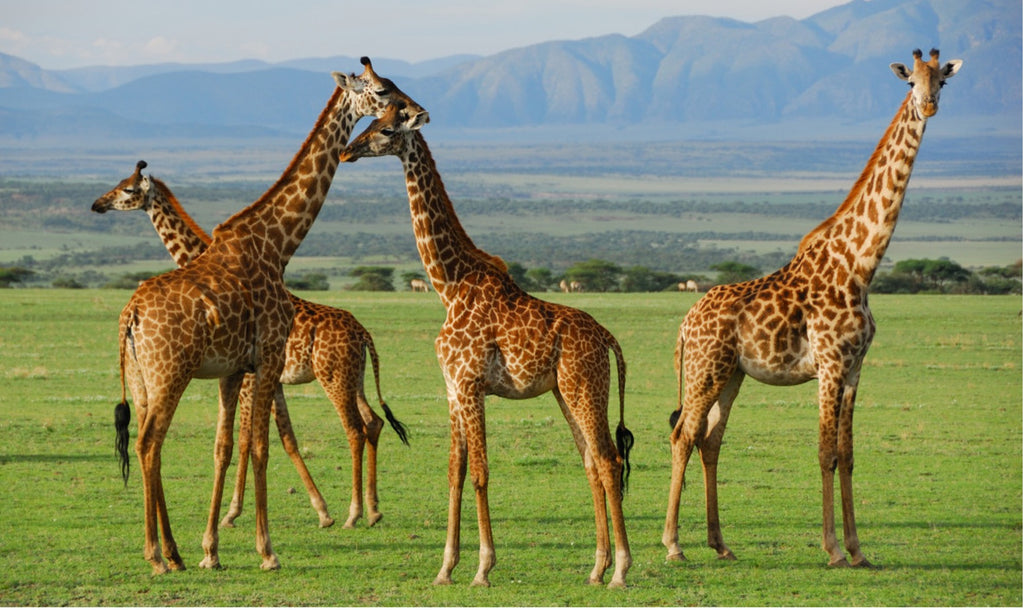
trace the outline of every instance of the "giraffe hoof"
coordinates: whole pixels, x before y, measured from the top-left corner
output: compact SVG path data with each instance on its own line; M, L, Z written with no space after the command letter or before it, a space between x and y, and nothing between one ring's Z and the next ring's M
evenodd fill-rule
M828 567L833 568L846 568L850 567L850 565L845 557L840 557L839 559L831 560L828 565Z
M438 575L434 580L432 584L440 586L445 585L450 585L454 584L452 579L448 576L444 576Z
M851 566L855 568L872 569L879 569L879 566L874 565L865 558L861 557L860 559L857 559L852 562Z
M484 576L477 575L472 582L470 586L477 587L491 587L489 580Z
M335 521L332 517L326 516L328 517L321 517L319 521L319 528L328 528L334 525Z
M262 570L267 571L279 570L281 566L278 559L275 554L263 560L261 567Z
M220 523L220 528L235 528L234 518L226 516Z
M730 550L726 549L726 550L718 554L718 559L721 560L734 561L737 559L735 555Z
M368 516L367 521L368 527L372 527L382 520L383 516L381 513L376 513Z
M666 561L670 561L681 562L686 561L686 556L681 552L676 553L669 553L666 557Z
M222 567L219 561L219 557L213 556L211 557L207 557L202 560L199 565L200 568L209 569L221 569Z
M609 589L624 589L628 587L624 579L617 579L613 578L611 582L607 585Z
M165 574L168 570L168 566L162 562L158 563L152 563L152 570L151 574L154 576Z

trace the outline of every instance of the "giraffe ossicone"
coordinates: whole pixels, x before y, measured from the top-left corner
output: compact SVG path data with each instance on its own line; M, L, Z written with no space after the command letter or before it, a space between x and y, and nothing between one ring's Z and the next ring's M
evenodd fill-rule
M855 522L852 480L853 464L853 411L862 363L875 333L875 323L868 306L868 288L892 236L927 120L937 112L940 88L962 67L959 59L940 65L937 50L932 51L928 62L917 49L913 68L892 63L892 71L912 87L851 191L835 213L803 238L793 259L784 267L760 279L712 288L689 310L680 326L675 355L675 365L679 386L678 406L670 418L672 471L663 540L670 560L686 559L678 543L678 514L686 466L694 446L699 449L704 474L708 545L723 559L736 558L724 542L719 519L717 489L718 458L730 411L745 375L772 385L795 385L817 378L819 410L819 463L822 482L822 544L832 566L870 566L860 547ZM848 562L835 533L834 477L839 473L845 550L851 555Z

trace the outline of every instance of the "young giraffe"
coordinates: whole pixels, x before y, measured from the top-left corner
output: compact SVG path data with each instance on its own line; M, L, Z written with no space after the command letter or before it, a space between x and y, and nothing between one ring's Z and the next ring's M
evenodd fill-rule
M614 575L609 586L622 587L631 562L622 508L622 497L629 471L628 454L633 438L623 424L625 367L620 347L613 335L583 311L535 299L515 284L502 261L477 248L460 224L419 128L426 122L409 122L397 105L373 123L342 153L342 160L351 162L367 156L396 155L403 162L417 247L430 280L448 314L434 345L446 383L450 410L449 505L447 537L443 564L434 584L451 584L451 572L459 561L461 500L467 461L475 491L480 540L479 565L473 584L486 586L495 558L488 503L488 473L484 419L484 397L490 394L512 399L528 398L552 391L568 423L583 461L593 497L597 537L596 561L588 582L599 585L611 562L606 501L610 509L616 549ZM608 429L609 349L617 360L620 419L617 430L618 451Z
M156 573L185 569L172 534L160 474L162 444L182 393L193 378L219 378L220 388L213 491L203 546L205 555L200 567L219 568L217 527L225 473L231 458L234 412L245 373L254 373L251 429L256 505L256 548L263 558L262 569L277 569L280 563L271 548L268 533L266 482L269 415L284 365L286 344L294 312L282 279L285 266L314 221L324 201L346 141L343 137L362 116L382 114L388 104L399 103L412 108L413 121L423 110L389 82L374 75L368 59L364 58L365 71L359 76L334 73L337 86L305 142L277 182L258 200L217 227L207 251L184 267L142 282L120 315L119 342L123 385L128 383L136 402L139 430L136 448L143 474L145 526L144 556ZM127 402L124 397L114 412L123 474L127 475ZM158 555L158 524L163 533L162 550L170 565Z
M678 542L678 510L686 465L694 446L698 447L704 471L708 543L724 559L736 558L722 539L717 503L717 461L730 410L745 374L772 385L795 385L817 377L819 404L819 459L822 481L823 519L823 546L833 567L850 565L836 540L834 513L834 473L838 467L842 502L844 541L854 566L870 566L861 549L855 526L852 482L853 460L853 408L862 365L876 327L868 306L868 287L892 236L928 117L937 113L940 87L960 69L960 59L939 65L937 50L932 50L930 62L923 61L921 51L915 50L913 70L895 62L890 68L911 86L910 91L849 194L835 213L803 238L791 263L761 279L712 288L686 315L679 332L675 361L681 402L671 418L672 477L663 540L670 560L685 560Z
M388 421L404 443L408 446L406 430L380 396L379 362L371 335L350 312L310 302L288 293L296 314L286 347L286 361L280 382L293 385L318 381L334 405L346 431L352 458L352 496L346 528L351 528L363 513L362 462L363 450L367 447L367 484L365 493L369 524L374 526L381 518L377 488L377 447L383 421L367 403L363 385L365 354L369 352L379 403ZM147 162L139 161L133 174L95 201L91 208L94 212L145 210L157 233L179 267L183 267L205 250L212 239L187 213L167 186L161 180L141 175ZM275 391L274 416L283 445L305 485L321 527L329 527L334 521L301 456L291 425L283 390ZM240 436L238 475L230 508L220 525L230 527L242 510L248 454L252 375L246 375L240 394L242 430Z

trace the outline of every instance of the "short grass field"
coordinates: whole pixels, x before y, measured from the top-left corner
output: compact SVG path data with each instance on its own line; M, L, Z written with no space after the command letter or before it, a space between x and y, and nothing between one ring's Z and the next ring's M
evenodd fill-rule
M337 416L317 384L285 388L303 456L339 525L321 530L298 477L272 431L269 495L271 538L283 568L263 573L254 546L252 492L237 528L221 530L221 571L198 568L212 478L216 383L194 381L180 404L163 451L163 476L174 532L189 570L154 577L143 558L142 489L136 460L125 488L114 453L113 407L120 395L117 367L117 318L128 291L22 290L0 293L0 605L165 606L1021 606L1022 600L1022 376L1020 297L872 296L879 331L864 366L855 420L857 524L864 551L878 570L829 569L821 548L820 477L818 473L816 383L778 389L747 380L734 407L720 465L723 534L739 561L722 563L706 545L700 460L692 459L681 512L680 540L689 560L670 564L660 543L670 473L667 418L677 399L672 357L678 324L697 296L678 294L547 295L588 311L619 337L628 363L626 422L636 436L631 484L624 506L634 562L625 591L584 585L594 554L593 517L588 485L569 431L551 395L525 401L489 399L487 415L491 508L498 561L488 589L470 587L478 556L475 511L468 482L464 504L462 558L452 587L432 586L441 562L446 526L448 425L443 385L432 344L445 313L434 294L310 293L302 296L351 310L374 335L381 358L383 393L396 414L411 430L409 449L387 428L380 441L381 524L341 529L349 500L350 470L347 443Z

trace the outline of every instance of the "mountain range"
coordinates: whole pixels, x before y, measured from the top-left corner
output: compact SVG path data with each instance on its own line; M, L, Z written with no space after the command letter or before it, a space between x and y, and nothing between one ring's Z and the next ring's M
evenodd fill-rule
M910 63L913 48L940 48L942 60L962 58L965 65L943 98L942 111L946 134L980 136L1021 134L1022 88L1022 9L1019 0L855 0L801 20L779 17L753 23L699 16L666 17L632 38L616 34L578 40L546 42L485 56L458 55L416 64L376 57L373 66L431 111L431 133L470 138L553 137L661 139L673 136L736 138L741 136L838 138L858 132L858 124L890 118L907 87L888 70L890 62ZM85 141L160 137L241 138L305 135L334 86L329 71L361 71L357 57L310 58L272 64L255 60L213 64L169 64L48 70L16 57L0 54L0 139L28 143L52 137Z

